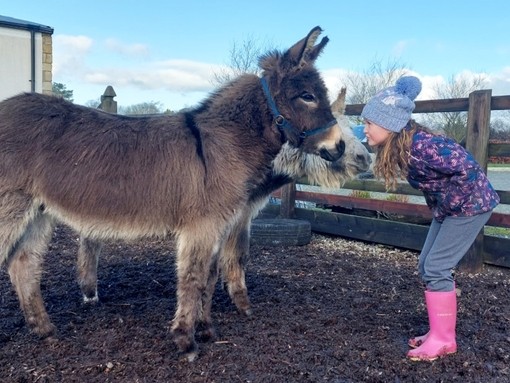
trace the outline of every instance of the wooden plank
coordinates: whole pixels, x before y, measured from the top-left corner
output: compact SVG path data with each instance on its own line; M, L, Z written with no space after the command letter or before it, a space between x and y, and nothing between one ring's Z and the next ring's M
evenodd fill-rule
M322 233L332 234L369 242L384 244L402 248L418 250L422 247L428 230L428 226L417 225L379 219L346 214L316 211L305 209L296 209L296 218L309 220L313 231L318 231Z
M360 209L376 211L392 214L398 214L423 218L432 218L429 208L425 205L375 199L370 199L339 195L301 191L296 191L296 200L311 202L318 204L336 206L351 209ZM510 214L494 212L486 225L493 226L510 228ZM277 198L281 196L281 192L277 191L271 195ZM505 192L505 196L508 196L508 192Z
M510 268L510 252L507 250L510 249L510 239L491 236L485 236L484 241L484 262L493 265L505 267Z
M431 218L431 213L429 209L426 205L415 204L384 200L360 198L356 197L317 193L311 192L299 191L295 193L297 200L307 201L322 204L338 206L351 209L361 209L414 216L427 218Z
M490 128L491 98L492 90L480 90L470 93L469 98L469 105L467 125L466 146L466 150L470 152L485 172L487 171L488 157L488 147ZM482 229L465 255L459 265L462 270L475 273L480 271L483 265L483 245L484 237Z
M383 183L377 180L352 180L345 183L342 189L359 190L371 192L387 193ZM406 183L397 184L397 188L393 191L389 192L389 194L399 194L406 195L423 196L422 192L413 188ZM510 204L510 191L496 190L501 200L501 204ZM301 179L297 183L305 185L311 185L306 179Z
M488 148L488 155L491 157L510 157L510 144L504 143L489 143Z
M453 99L445 99L417 101L415 101L416 106L413 113L425 113L448 112L464 112L469 110L469 98L457 98ZM510 109L510 96L496 96L491 97L490 106L491 110L506 110ZM357 116L361 115L362 110L365 104L350 104L345 106L345 115L352 115Z
M415 103L416 107L413 113L424 113L447 112L458 112L467 111L469 106L468 98L455 98L453 99L440 99L434 100L416 101ZM345 115L361 115L362 110L365 104L351 104L346 106L345 111Z
M500 203L503 204L510 204L510 191L506 191L496 190L500 198Z
M341 236L347 238L385 244L402 248L420 251L426 236L429 227L383 220L315 210L296 208L296 217L310 221L314 232ZM483 245L483 261L488 264L510 268L510 239L484 235ZM267 205L262 212L263 216L278 217L280 209L278 205ZM402 238L408 232L413 232L411 238ZM374 233L384 231L385 233L377 237Z
M296 199L300 201L305 201L325 205L329 205L352 209L360 209L376 211L392 214L398 214L423 218L432 218L429 208L425 205L375 199L370 199L339 195L301 191L296 191ZM486 225L493 226L510 228L510 214L494 212ZM282 192L276 191L271 195L279 199ZM503 192L507 199L510 192Z
M385 193L398 194L412 195L419 196L423 196L422 192L418 190L413 188L407 183L398 183L395 190L387 191L383 182L379 180L373 179L355 179L349 181L344 184L343 188L348 189L361 190L365 191Z
M469 107L467 125L466 146L466 150L470 152L483 169L487 172L488 145L490 130L491 94L491 90L473 91L469 97Z
M491 110L506 110L510 109L510 96L493 96L491 102Z
M296 202L296 186L295 188L296 183L293 182L285 185L281 188L281 208L280 215L282 218L286 218L290 219L294 218L295 200Z

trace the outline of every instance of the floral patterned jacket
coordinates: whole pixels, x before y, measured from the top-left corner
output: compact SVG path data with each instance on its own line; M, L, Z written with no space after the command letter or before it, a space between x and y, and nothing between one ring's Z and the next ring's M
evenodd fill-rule
M414 188L422 191L428 206L432 211L434 218L441 223L446 216L472 216L492 210L498 205L500 198L490 183L486 175L474 158L461 146L449 138L428 133L424 131L417 131L414 136L410 150L409 167L407 179L410 185Z

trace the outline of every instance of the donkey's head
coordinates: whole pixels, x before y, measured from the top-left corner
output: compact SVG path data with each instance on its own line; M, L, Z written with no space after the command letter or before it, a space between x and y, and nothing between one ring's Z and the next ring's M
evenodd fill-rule
M327 37L323 38L318 45L314 44L322 31L320 27L314 27L306 37L298 42L283 54L278 52L271 52L261 57L259 64L263 70L261 82L273 119L273 128L278 129L282 138L282 142L287 142L292 146L310 154L317 154L329 161L335 161L341 157L345 149L341 131L331 111L326 87L318 71L314 66L315 61L328 41Z

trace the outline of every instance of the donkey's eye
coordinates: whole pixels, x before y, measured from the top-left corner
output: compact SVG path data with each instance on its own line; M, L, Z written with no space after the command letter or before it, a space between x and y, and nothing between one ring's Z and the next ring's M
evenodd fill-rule
M310 93L306 92L303 92L300 96L300 98L306 102L312 102L316 101L316 99L314 95Z

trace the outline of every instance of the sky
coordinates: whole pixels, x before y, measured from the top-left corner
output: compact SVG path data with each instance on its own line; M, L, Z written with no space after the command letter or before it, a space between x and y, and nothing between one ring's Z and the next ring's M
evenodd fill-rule
M73 92L75 103L86 104L99 99L108 85L113 85L119 107L148 102L158 102L163 109L177 110L196 105L218 87L213 77L229 64L233 47L250 40L261 46L284 51L306 35L315 26L321 27L330 40L316 63L333 98L343 84L341 79L346 73L367 71L374 62L397 62L405 66L423 81L423 90L418 99L432 99L434 85L459 75L466 76L484 75L493 95L510 95L510 2L506 0L481 1L449 0L410 1L394 0L332 0L328 1L272 0L245 1L241 0L86 0L0 0L0 14L53 27L53 81L62 83Z

